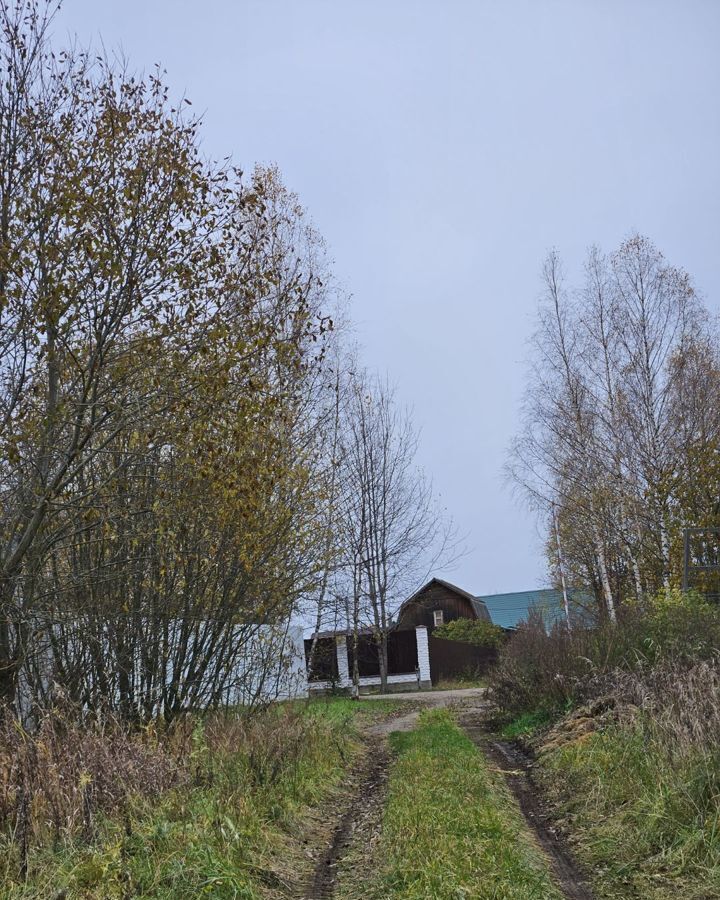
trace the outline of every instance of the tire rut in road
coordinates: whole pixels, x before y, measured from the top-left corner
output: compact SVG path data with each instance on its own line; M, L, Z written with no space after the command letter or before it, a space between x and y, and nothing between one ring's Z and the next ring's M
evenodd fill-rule
M303 900L326 900L334 897L341 865L347 854L359 844L369 843L369 833L379 828L386 793L390 756L385 740L372 739L362 765L353 775L353 785L349 801L340 818L328 845L316 866L312 879L302 895Z
M495 739L488 733L480 716L469 714L460 718L460 723L467 735L503 774L508 785L517 801L526 822L549 861L558 885L568 900L593 900L593 896L581 871L561 837L551 825L542 805L537 787L532 778L529 759L512 743Z

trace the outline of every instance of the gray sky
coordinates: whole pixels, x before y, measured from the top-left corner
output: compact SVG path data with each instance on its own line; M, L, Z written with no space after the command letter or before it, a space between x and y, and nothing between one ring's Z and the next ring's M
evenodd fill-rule
M54 29L58 39L76 32L84 43L101 35L108 48L122 47L135 67L148 70L158 61L167 68L169 84L207 114L203 140L209 156L229 154L248 170L255 161L278 163L288 186L297 192L329 245L337 278L353 295L353 314L367 363L388 371L422 429L421 460L462 531L468 532L471 552L448 577L473 593L527 590L547 583L535 519L519 507L501 481L505 451L515 431L543 255L556 245L573 273L591 242L610 250L634 229L650 236L673 263L685 267L715 311L720 295L720 7L718 0L527 0L119 0L67 0Z

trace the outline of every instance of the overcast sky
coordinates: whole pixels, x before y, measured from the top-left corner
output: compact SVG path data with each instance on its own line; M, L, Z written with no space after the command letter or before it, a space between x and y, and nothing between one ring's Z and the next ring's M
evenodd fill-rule
M337 278L353 296L353 315L367 363L389 373L422 430L421 461L470 545L468 556L446 577L477 594L546 587L547 577L537 525L502 484L505 452L516 429L542 258L554 246L576 272L589 243L610 250L635 229L651 237L672 263L685 267L714 311L720 298L720 5L716 0L564 0L431 0L67 0L54 28L57 40L76 32L84 43L101 36L107 48L121 47L139 70L163 63L171 86L205 113L204 146L209 156L231 155L246 169L256 161L278 163L288 186L296 191L329 245Z

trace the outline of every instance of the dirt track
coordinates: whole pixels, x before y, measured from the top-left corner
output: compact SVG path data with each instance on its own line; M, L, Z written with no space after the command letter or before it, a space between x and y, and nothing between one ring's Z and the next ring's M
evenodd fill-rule
M472 741L485 753L495 768L503 773L538 844L546 856L559 886L568 900L593 900L581 873L562 840L549 824L532 778L529 761L510 743L493 739L483 722L487 713L483 688L420 693L387 695L391 699L412 701L416 708L404 714L395 715L367 728L368 751L362 763L350 776L351 787L348 801L340 813L331 838L319 859L311 880L302 894L303 900L324 900L335 896L339 870L348 852L367 858L371 856L371 845L378 836L384 807L391 758L386 739L391 732L412 730L420 713L417 707L458 706L459 722ZM363 697L362 702L371 702L379 696Z
M468 736L485 754L504 777L518 804L527 824L550 864L556 881L568 900L592 900L593 896L588 887L582 874L564 841L550 823L532 776L530 760L511 742L494 739L488 732L481 711L469 710L459 717L459 723Z
M350 801L340 817L330 842L317 864L311 883L303 896L307 900L323 900L334 896L338 873L338 865L348 852L350 846L367 837L367 831L380 822L384 804L389 767L389 752L385 741L377 738L371 741L362 767L353 774L355 784Z

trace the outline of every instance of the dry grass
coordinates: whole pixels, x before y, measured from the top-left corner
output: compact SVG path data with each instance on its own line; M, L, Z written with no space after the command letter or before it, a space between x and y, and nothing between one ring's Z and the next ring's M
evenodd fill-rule
M0 829L14 839L18 851L21 874L26 870L30 847L50 841L56 841L80 830L88 841L93 838L97 814L125 813L129 797L138 794L153 797L181 783L188 775L151 727L132 732L113 719L97 720L90 726L80 726L69 710L56 709L44 713L32 734L8 715L0 718Z
M720 745L720 654L693 664L678 660L667 660L655 667L633 672L616 671L598 682L596 689L612 695L616 700L621 721L631 723L636 717L636 710L641 713L646 727L652 730L656 740L674 757L684 757L700 753L714 753Z
M695 596L670 592L647 602L645 608L626 610L620 625L568 631L558 627L549 635L533 623L521 630L501 652L501 662L491 681L499 707L516 718L505 730L514 737L532 734L558 719L549 735L539 738L542 749L537 775L542 776L559 820L572 837L578 857L595 876L597 896L615 900L719 897L720 889L720 609Z
M560 816L575 841L576 852L590 870L595 870L598 895L609 898L699 898L720 897L720 655L691 664L687 659L668 659L657 665L632 672L617 670L587 684L612 703L596 730L561 743L549 741L538 768Z
M105 898L133 896L168 898L203 895L261 897L293 889L286 859L292 859L294 868L309 861L291 838L309 809L324 801L351 763L358 748L353 720L366 713L364 707L344 699L275 705L249 716L240 711L188 717L165 729L128 729L111 720L78 726L70 714L48 713L32 735L6 718L0 734L0 896L10 898L42 898L66 889L68 897ZM387 712L387 704L379 704L373 715Z

